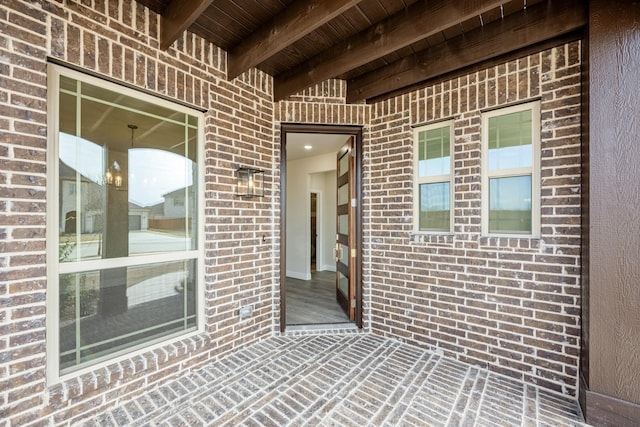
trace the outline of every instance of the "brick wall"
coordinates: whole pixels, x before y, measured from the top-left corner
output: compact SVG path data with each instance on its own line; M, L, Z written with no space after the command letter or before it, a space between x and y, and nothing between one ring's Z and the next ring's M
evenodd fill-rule
M291 97L287 100L276 103L274 117L274 134L277 152L280 153L281 131L281 123L319 124L363 126L363 145L368 140L366 125L370 122L371 106L364 104L346 104L346 82L339 80L328 80ZM279 331L280 321L280 287L276 285L274 300L275 319L274 332ZM370 300L365 294L364 299L363 316L364 330L369 331L369 310L366 301ZM274 182L280 186L279 164L274 167ZM278 202L274 207L279 215L279 201L280 197L279 193L273 195ZM278 218L277 226L279 231L280 222ZM362 292L367 291L366 286Z
M237 165L254 166L270 171L274 165L272 78L254 69L232 82L225 81L226 54L218 48L187 32L166 53L158 49L159 16L129 0L83 1L10 1L0 4L0 208L0 419L12 425L24 425L31 421L72 422L125 400L237 347L271 334L273 319L273 284L275 276L274 211L270 197L257 201L245 201L234 197L234 172ZM46 264L47 108L47 57L174 99L208 110L205 116L205 264L206 312L204 333L156 349L54 385L45 383L45 323L47 290ZM253 315L240 323L237 309L247 303L256 306ZM266 191L271 196L272 184L269 180Z
M271 78L255 69L230 82L225 79L226 53L187 32L166 53L158 50L159 17L130 0L36 2L12 0L0 5L0 190L0 418L18 426L33 421L74 421L119 403L245 343L268 336L279 329L279 161L280 126L282 122L364 125L364 329L422 346L442 349L447 355L536 383L560 392L575 394L579 326L580 68L579 45L574 43L371 105L346 105L346 83L333 79L273 105ZM207 110L205 118L205 332L52 386L45 383L46 251L47 56ZM540 239L493 239L480 236L480 110L532 98L542 99L542 235ZM412 231L412 126L450 116L455 118L455 232L450 235L415 235ZM266 199L247 201L234 197L234 170L239 165L265 169ZM257 308L251 318L240 323L236 310L249 303Z
M364 125L364 202L363 292L365 330L400 339L413 344L441 350L447 355L504 374L536 383L554 391L576 395L579 347L580 183L580 43L572 43L371 105L345 105L345 84L331 80L276 104L274 133L278 142L280 122ZM541 239L489 238L481 236L481 111L535 99L541 100ZM455 122L454 163L454 234L427 234L413 233L413 126L453 117Z
M371 296L371 327L374 333L399 338L409 343L440 349L447 355L538 384L559 392L576 395L579 350L580 202L580 45L576 42L422 89L374 105L365 154L368 176L365 180L365 280ZM481 111L530 99L541 99L541 239L489 238L481 236ZM454 117L454 234L429 235L413 233L412 126L449 117Z

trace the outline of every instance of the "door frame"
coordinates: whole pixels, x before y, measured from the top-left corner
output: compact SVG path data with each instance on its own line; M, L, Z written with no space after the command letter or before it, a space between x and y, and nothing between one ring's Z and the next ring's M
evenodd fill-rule
M358 202L355 211L356 244L355 285L355 295L356 303L354 320L357 327L362 329L363 325L362 310L363 306L362 263L362 223L363 214L362 191L362 134L363 126L340 125L281 123L280 166L280 264L280 332L284 332L286 328L286 208L287 204L286 195L286 152L287 134L293 133L342 134L355 137L355 188L356 198Z
M324 266L324 261L322 240L322 234L324 231L322 225L322 221L323 217L322 212L323 195L322 191L311 188L309 191L309 200L312 194L316 194L316 235L317 233L316 242L316 272L319 266ZM309 254L309 265L311 260L311 254ZM311 209L309 209L309 213L311 213ZM322 261L322 264L318 261Z

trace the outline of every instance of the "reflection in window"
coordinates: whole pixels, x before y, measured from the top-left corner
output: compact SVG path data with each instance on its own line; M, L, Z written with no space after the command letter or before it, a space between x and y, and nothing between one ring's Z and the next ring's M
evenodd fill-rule
M132 347L144 342L196 326L196 303L195 260L179 262L155 264L60 275L60 368L64 370L117 351Z
M533 158L532 155L532 137L531 130L532 126L531 109L493 117L488 120L489 127L488 154L488 164L489 170L495 170L513 168L531 167Z
M489 232L494 233L498 232L505 233L510 233L527 234L531 232L531 176L521 176L519 177L495 178L489 180Z
M452 123L440 123L416 130L415 143L416 169L415 184L416 188L415 199L415 210L417 218L417 229L421 231L450 231L451 227L451 184L450 186Z
M180 250L192 250L196 248L196 240L192 238L196 206L194 180L198 168L195 162L183 156L163 150L144 148L128 149L126 163L130 172L125 187L117 188L116 197L104 197L110 187L114 187L115 179L110 186L103 175L108 173L104 165L108 149L85 139L60 134L60 185L62 189L60 244L71 248L62 261L66 262L100 258L104 258L103 246L108 244L106 231L110 228L103 222L111 217L102 216L108 200L125 206L130 220L127 253L109 253L108 257L112 257ZM76 195L76 187L82 190Z
M440 182L442 183L420 184L420 195L419 199L420 207L420 230L449 230L450 224L450 182Z
M196 303L198 252L198 139L201 114L151 98L145 98L125 89L55 67L57 80L58 105L58 224L60 273L59 278L59 368L63 372L162 337L194 329L196 325ZM160 255L173 261L158 264L151 254Z
M418 163L419 167L419 176L423 177L432 176L446 175L450 173L450 130L449 126L445 126L424 131L419 133Z
M535 179L537 175L536 156L538 149L539 109L538 103L530 103L490 112L485 114L484 126L486 126L484 152L486 156L486 169L484 173L484 188L483 197L484 201L483 224L485 232L499 234L533 235L535 231L534 223L535 217L534 208L537 204Z

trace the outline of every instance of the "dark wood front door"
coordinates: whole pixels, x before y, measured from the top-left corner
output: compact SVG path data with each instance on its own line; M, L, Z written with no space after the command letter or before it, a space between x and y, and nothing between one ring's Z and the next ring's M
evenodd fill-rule
M360 252L362 247L362 176L362 126L302 124L283 123L281 127L282 142L281 146L280 205L280 331L284 332L287 326L287 243L287 171L287 149L289 138L295 134L309 134L342 135L350 139L350 144L339 152L344 155L349 152L348 156L343 159L350 171L346 178L348 182L347 189L348 194L346 203L342 203L341 212L347 212L347 226L348 232L336 237L336 243L343 242L347 248L342 250L341 262L336 261L337 270L348 280L341 285L344 292L340 290L340 276L336 272L336 299L342 302L341 306L358 328L363 328L362 279L362 264ZM317 226L321 227L322 221L318 219ZM344 157L339 154L338 159Z
M354 320L356 304L355 293L355 217L354 212L357 201L355 197L354 156L354 137L350 137L346 144L340 150L337 155L337 199L336 238L336 299L351 321Z

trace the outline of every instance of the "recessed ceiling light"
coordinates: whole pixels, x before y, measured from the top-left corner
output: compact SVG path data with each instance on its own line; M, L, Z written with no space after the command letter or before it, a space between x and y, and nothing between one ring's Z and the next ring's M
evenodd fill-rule
M304 148L306 150L311 150L312 148L312 146L310 145L305 145Z

